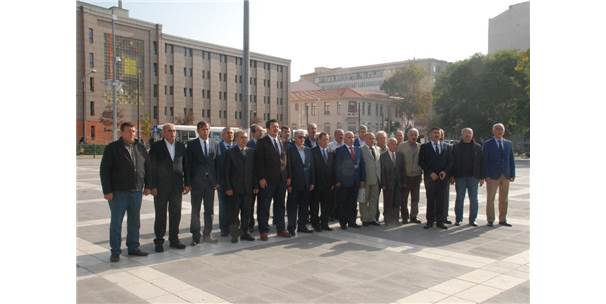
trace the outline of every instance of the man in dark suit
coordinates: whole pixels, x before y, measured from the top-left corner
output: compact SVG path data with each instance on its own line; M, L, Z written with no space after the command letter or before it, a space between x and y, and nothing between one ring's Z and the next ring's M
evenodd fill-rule
M314 164L311 149L304 145L305 138L303 131L299 130L294 132L295 144L288 147L287 163L288 181L288 199L287 203L288 215L288 231L291 236L296 236L295 231L305 233L309 233L314 232L307 227L307 223L309 215L309 202L315 183Z
M109 239L111 250L110 262L119 262L121 250L121 239L122 223L125 212L127 213L127 233L126 244L128 248L128 254L134 256L147 256L148 254L140 250L139 236L140 220L140 212L142 197L142 188L144 196L150 194L151 174L151 166L149 158L144 146L136 138L136 129L132 123L126 122L120 124L121 138L107 145L104 151L100 166L100 177L104 198L108 201L111 214Z
M331 192L334 188L334 152L328 152L329 135L323 132L318 135L318 146L312 149L312 156L314 161L315 185L310 206L311 218L311 223L314 230L318 232L322 230L333 231L329 226L329 217L334 207L331 205L335 202L331 196ZM317 215L321 212L320 216Z
M225 127L222 131L222 139L218 146L216 161L216 167L217 181L219 185L219 190L217 193L219 200L219 225L221 233L221 236L227 236L229 233L229 219L227 207L227 198L224 191L220 188L223 186L224 178L224 161L226 152L232 147L234 138L234 131L229 127Z
M287 172L286 173L287 158L286 145L281 142L278 137L279 128L279 124L275 118L267 121L266 126L269 133L257 142L255 156L256 160L255 165L261 193L261 200L258 207L258 216L260 239L265 242L268 238L269 228L268 224L270 207L273 199L273 219L280 237L291 237L287 230L286 232L284 219L285 209L285 205L284 201L285 197Z
M163 140L156 142L152 145L149 153L152 167L152 180L151 185L154 198L155 215L154 228L155 237L154 242L156 252L163 252L164 237L166 233L167 219L167 207L169 216L169 240L170 248L184 249L185 245L181 244L178 237L181 215L182 195L187 193L184 186L185 144L175 141L176 135L176 130L175 125L168 123L163 126Z
M424 183L426 188L427 204L427 208L426 213L427 223L424 228L427 229L432 227L435 221L438 228L447 229L444 223L445 218L444 214L444 203L445 187L447 187L449 182L448 174L452 163L451 151L447 145L440 141L440 128L432 128L430 132L431 140L421 146L419 153L419 166L423 169L425 178Z
M218 147L217 143L210 140L209 135L209 131L210 125L206 122L202 121L197 124L197 130L199 137L188 142L186 152L185 182L187 190L191 190L191 200L192 208L190 228L192 235L192 246L199 244L201 240L208 243L214 243L218 242L211 235L213 223L214 192L218 185L216 177L216 158ZM203 200L204 208L204 226L203 235L200 234L201 227L200 222L200 213Z
M361 227L356 223L357 213L357 206L356 202L359 188L364 187L365 181L365 168L361 148L353 146L354 135L351 131L345 132L344 141L345 144L335 151L335 159L336 163L335 174L335 186L338 190L337 195L339 199L338 205L339 211L339 220L341 229L345 230L349 227L357 228Z
M239 131L235 134L237 145L228 150L225 156L225 170L223 188L228 199L227 207L230 225L229 228L232 243L238 242L238 236L243 240L254 241L254 237L249 234L248 225L250 218L252 198L258 191L258 185L254 176L255 156L255 149L247 147L248 136L245 131ZM238 218L239 213L241 220Z
M443 214L444 220L443 218L443 223L447 224L451 224L453 223L449 220L448 219L449 208L450 194L450 183L449 183L445 186L444 191L444 195L443 199L444 199L443 209L444 209ZM447 145L447 150L453 151L452 150L452 145L444 141L445 137L445 132L441 127L440 130L440 141L444 142L445 145Z
M358 136L355 140L353 145L357 147L360 147L366 144L364 140L366 136L366 134L368 130L367 126L363 125L360 125L359 130Z
M398 224L399 210L404 183L403 182L403 176L405 173L404 157L401 153L397 152L397 140L394 138L389 138L387 142L388 150L380 155L380 163L381 185L383 192L384 204L384 220L386 225L393 225Z
M291 132L290 128L287 126L281 126L280 137L283 143L284 143L288 146L293 145L294 143L294 141L290 138Z
M256 148L257 142L262 136L264 132L262 126L256 124L250 125L250 139L248 143L247 142L247 147L252 148ZM259 212L259 203L261 200L261 194L260 190L257 194L252 197L252 203L250 215L249 228L249 233L252 233L254 230L254 211L255 201L256 199L257 213L257 219Z
M485 141L483 147L484 175L486 179L487 191L487 203L486 207L488 226L492 227L495 219L494 202L497 190L499 191L499 225L510 227L512 226L506 220L508 205L508 198L509 184L515 180L515 164L513 152L512 142L504 138L505 126L501 123L496 123L492 129L494 137Z
M317 146L317 139L316 135L317 125L314 123L309 123L307 127L308 133L306 137L304 142L305 146L311 149Z

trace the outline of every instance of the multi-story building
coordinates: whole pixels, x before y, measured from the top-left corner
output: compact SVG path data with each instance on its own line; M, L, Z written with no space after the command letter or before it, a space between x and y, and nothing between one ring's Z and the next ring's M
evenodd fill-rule
M290 79L290 60L251 52L249 79L242 79L243 69L242 50L235 49L162 33L162 25L130 18L128 10L118 7L105 8L82 2L77 2L77 139L83 138L88 143L108 143L112 138L112 92L111 81L114 71L113 66L116 59L116 79L122 84L117 96L118 124L123 121L137 122L137 112L140 117L142 138L146 139L153 125L169 122L180 124L194 124L200 120L208 121L214 126L230 126L241 127L243 101L248 98L251 123L275 118L284 124L288 124L288 90ZM242 96L242 85L248 81L250 87L248 96ZM112 15L117 16L114 20L115 46L112 38Z
M316 67L313 73L301 75L301 79L307 80L312 82L321 88L325 89L340 88L351 88L372 91L379 91L383 82L391 76L398 70L408 66L413 63L425 70L430 77L430 81L432 85L435 81L435 77L447 67L449 63L445 61L429 58L431 59L417 59L395 62L345 68L340 67L336 68Z
M510 5L508 10L489 20L488 41L488 52L489 54L503 50L515 49L524 51L530 48L530 1Z
M391 98L382 92L343 88L339 89L297 90L289 92L289 117L290 127L294 129L301 128L305 129L308 123L317 123L319 132L332 132L339 128L352 131L357 131L360 124L365 125L373 132L384 128L392 121L401 119L395 116L397 103Z

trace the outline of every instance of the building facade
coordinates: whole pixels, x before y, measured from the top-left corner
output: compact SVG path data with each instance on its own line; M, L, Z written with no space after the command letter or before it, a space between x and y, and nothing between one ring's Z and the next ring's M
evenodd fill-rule
M396 110L396 101L383 93L374 91L368 91L346 88L339 89L301 90L289 92L289 115L290 127L294 129L306 129L307 123L316 123L318 127L318 132L326 132L330 134L339 128L356 132L361 124L367 126L369 130L374 132L384 128L391 122L401 118L395 116Z
M86 143L106 143L112 140L112 94L113 60L116 60L116 79L121 83L117 96L118 122L129 121L136 123L139 114L141 137L147 139L153 126L169 122L179 124L194 124L203 119L215 126L241 127L243 103L248 97L251 123L277 118L282 124L288 124L288 90L290 79L290 60L251 52L250 59L249 80L242 79L243 67L242 50L235 49L162 33L162 25L130 18L127 10L120 7L105 8L82 2L77 2L77 139L84 139ZM242 96L242 85L249 82L249 97ZM115 46L112 38L112 15L118 17L114 20Z
M524 51L530 48L530 2L524 2L509 6L508 10L489 20L488 43L488 54L494 53L503 50L508 50L512 49Z
M350 88L371 91L381 91L381 86L385 80L391 76L398 70L408 66L413 63L425 70L430 77L431 84L435 83L435 77L441 72L445 70L449 63L445 61L434 59L414 59L404 61L346 68L336 68L316 67L313 73L301 75L301 79L309 81L323 89L344 88Z

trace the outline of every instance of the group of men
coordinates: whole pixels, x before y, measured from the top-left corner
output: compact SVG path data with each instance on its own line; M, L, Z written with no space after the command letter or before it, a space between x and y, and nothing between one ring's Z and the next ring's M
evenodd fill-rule
M179 241L182 196L191 192L191 245L218 242L212 235L215 190L219 201L219 228L222 236L230 236L233 243L242 240L253 241L255 204L259 239L267 241L271 225L275 226L278 237L292 237L299 233L331 231L330 222L337 219L342 230L380 224L379 198L382 190L384 225L417 223L420 183L424 183L427 198L426 229L436 226L447 230L448 218L449 185L455 184L456 193L455 212L455 226L463 222L463 203L467 192L470 198L469 224L475 227L478 209L478 185L487 184L487 224L492 227L495 220L494 199L499 190L499 225L512 226L506 221L508 188L515 175L512 142L503 138L505 127L499 122L492 127L493 136L481 145L473 140L473 129L466 128L461 131L461 141L453 145L444 143L444 131L436 127L430 130L430 140L423 144L418 143L419 131L414 128L408 129L406 141L403 131L397 131L391 139L383 130L373 134L362 125L356 138L353 132L336 129L333 141L326 132L317 133L317 126L309 123L307 133L301 130L292 131L272 118L264 126L252 125L249 134L243 130L235 132L229 127L223 129L221 142L209 139L209 123L202 121L197 124L198 137L185 144L176 141L176 127L172 124L165 124L162 131L163 139L152 144L149 151L137 140L135 127L130 123L120 124L121 138L107 146L101 162L100 173L104 197L108 200L111 213L110 234L111 262L120 261L121 227L124 214L128 213L126 246L129 255L144 256L148 254L139 248L139 217L142 195L153 194L155 207L154 238L155 252L162 252L168 217L169 248L180 249L187 247ZM357 224L358 206L362 225ZM203 227L199 219L203 208ZM410 211L407 202L410 195Z

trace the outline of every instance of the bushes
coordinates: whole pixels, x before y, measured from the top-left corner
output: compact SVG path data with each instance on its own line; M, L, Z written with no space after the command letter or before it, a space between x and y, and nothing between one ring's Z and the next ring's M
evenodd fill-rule
M94 155L92 154L98 155L102 155L106 145L96 144L80 144L78 145L77 146L77 155Z

